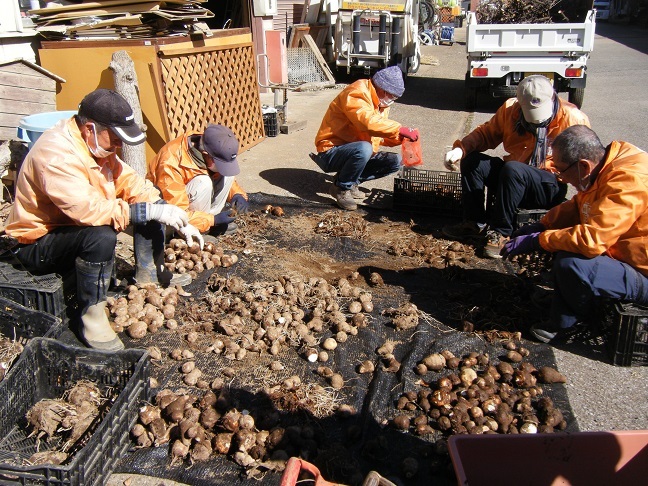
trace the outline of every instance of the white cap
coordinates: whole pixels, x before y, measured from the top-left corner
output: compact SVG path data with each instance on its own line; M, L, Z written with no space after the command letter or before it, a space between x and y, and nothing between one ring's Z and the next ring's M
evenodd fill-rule
M549 79L541 75L532 75L523 79L519 84L517 88L517 98L523 112L524 118L528 123L539 124L551 118L553 114L553 98L555 94L553 87Z

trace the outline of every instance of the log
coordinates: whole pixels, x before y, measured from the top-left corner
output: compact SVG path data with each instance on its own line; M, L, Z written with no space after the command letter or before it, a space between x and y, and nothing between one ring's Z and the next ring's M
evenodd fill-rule
M126 51L123 50L114 52L109 67L113 71L115 90L125 98L132 108L136 122L144 133L146 133L147 128L143 121L143 117L139 97L139 91L136 72L135 73L134 63ZM122 158L124 162L134 169L140 176L145 177L147 169L146 158L145 143L133 146L123 144L122 149Z

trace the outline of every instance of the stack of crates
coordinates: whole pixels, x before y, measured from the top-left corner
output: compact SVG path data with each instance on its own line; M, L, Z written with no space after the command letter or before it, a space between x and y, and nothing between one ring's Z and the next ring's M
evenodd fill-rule
M33 275L24 269L20 263L13 257L8 258L4 257L0 262L0 297L5 297L26 307L48 313L65 320L65 302L63 288L63 279L54 273L40 276Z

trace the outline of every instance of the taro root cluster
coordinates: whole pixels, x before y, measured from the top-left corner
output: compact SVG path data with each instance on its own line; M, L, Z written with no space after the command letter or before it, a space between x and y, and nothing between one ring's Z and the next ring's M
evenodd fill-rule
M164 289L153 284L140 286L132 285L128 287L128 294L117 298L109 297L107 301L112 321L112 326L116 333L124 331L133 339L141 339L149 333L155 333L163 326L173 330L179 326L174 318L178 301L178 289L170 287Z
M441 263L447 266L454 266L460 263L468 263L474 255L474 249L471 247L458 242L452 242L448 244L446 241L437 239L430 237L419 236L412 240L400 240L390 246L387 253L397 256L403 256L414 257L426 263L432 264L437 263Z
M173 464L187 459L193 462L204 461L215 455L227 455L242 467L247 468L272 461L284 464L290 456L298 455L305 458L315 457L319 446L318 431L310 426L279 427L279 413L275 410L258 411L253 414L245 410L239 412L225 388L220 388L221 384L216 384L199 396L185 389L174 391L163 389L156 396L153 404L145 404L140 410L138 423L131 429L131 435L139 447L169 445Z
M61 398L40 400L29 409L26 415L27 423L32 428L31 436L35 435L39 445L36 449L43 448L39 441L44 440L53 446L46 450L38 452L28 459L28 465L45 464L60 464L68 459L69 452L82 437L99 415L102 403L106 402L99 389L94 383L83 379L66 391Z
M3 380L7 372L15 360L23 351L23 345L17 341L4 336L0 334L0 381Z
M187 272L194 280L200 272L218 267L222 267L227 268L237 263L239 257L235 254L225 254L222 248L211 242L205 243L203 249L196 243L190 246L183 239L175 238L170 240L169 244L165 250L165 266L169 271L182 274Z
M457 434L486 434L549 433L555 430L564 430L567 425L562 414L549 397L543 396L542 383L564 383L566 378L553 368L545 367L538 370L527 359L529 351L509 341L506 359L494 365L487 354L470 353L462 358L456 357L448 350L426 356L417 366L415 372L423 377L429 372L446 373L419 390L404 392L395 406L400 411L392 420L393 426L401 430L410 430L419 435L434 434L437 430L446 435Z
M284 347L295 347L310 362L327 362L330 354L337 346L358 333L358 329L368 325L369 314L373 311L372 294L350 283L349 279L340 278L335 286L324 279L314 277L307 280L297 277L283 276L275 281L247 284L240 276L222 277L215 274L208 280L208 286L211 291L205 298L212 316L200 324L205 331L213 327L224 335L215 339L209 349L232 360L244 360L248 352L267 352L276 357Z

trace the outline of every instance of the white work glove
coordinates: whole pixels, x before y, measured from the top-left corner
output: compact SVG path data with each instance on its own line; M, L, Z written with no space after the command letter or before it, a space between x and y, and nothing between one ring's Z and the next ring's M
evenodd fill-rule
M459 169L460 162L463 155L463 150L458 147L447 152L444 158L444 164L447 169L451 171L455 171Z
M195 240L199 245L201 250L203 250L204 244L204 239L202 235L198 229L191 224L187 224L186 226L178 230L179 234L186 240L188 246L192 246Z
M188 218L186 212L175 205L165 204L149 203L147 214L149 220L154 220L166 225L171 226L177 230L178 230L188 225Z

